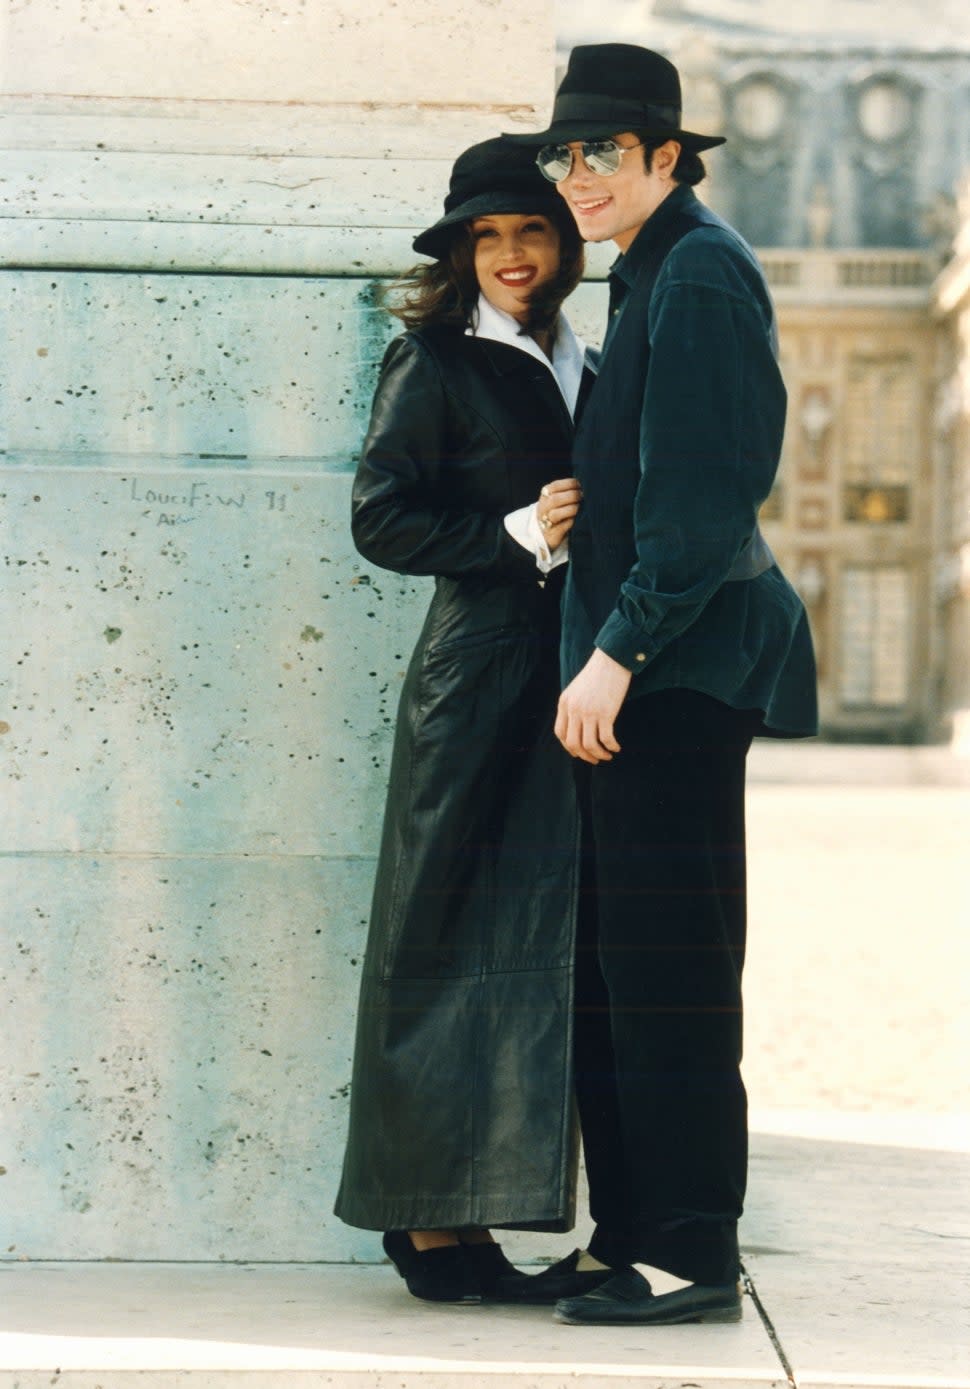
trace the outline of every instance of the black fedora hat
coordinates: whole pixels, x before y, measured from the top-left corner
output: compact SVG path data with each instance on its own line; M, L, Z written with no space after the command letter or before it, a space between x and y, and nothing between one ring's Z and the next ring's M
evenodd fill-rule
M448 193L444 201L444 216L416 237L412 243L414 251L439 259L444 257L458 227L471 219L481 215L512 213L547 215L563 208L562 198L540 173L529 150L520 147L503 135L474 145L457 157L452 169Z
M640 46L620 42L577 46L572 50L566 71L556 95L550 128L533 134L508 136L513 142L532 148L578 140L603 138L627 131L642 132L660 138L677 140L685 150L699 152L724 143L724 137L699 135L681 128L681 86L677 68L664 56Z

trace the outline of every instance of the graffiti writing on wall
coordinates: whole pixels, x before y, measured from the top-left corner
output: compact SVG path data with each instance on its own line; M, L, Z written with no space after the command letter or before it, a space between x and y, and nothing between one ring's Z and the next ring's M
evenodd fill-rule
M183 526L219 513L262 512L283 513L287 511L289 495L286 491L253 487L220 487L211 480L197 478L181 486L168 483L152 486L139 477L124 478L130 502L142 507L144 515L153 517L156 526Z

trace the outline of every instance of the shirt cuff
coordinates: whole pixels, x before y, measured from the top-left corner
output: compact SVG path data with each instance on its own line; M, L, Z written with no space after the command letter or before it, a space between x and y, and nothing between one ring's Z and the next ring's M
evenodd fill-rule
M596 646L635 675L641 673L659 649L658 645L630 623L618 612L614 611L604 624L595 639Z
M548 573L554 568L568 560L568 534L554 550L550 551L538 521L537 503L533 503L506 515L504 519L505 528L513 539L535 556L537 569L542 573Z

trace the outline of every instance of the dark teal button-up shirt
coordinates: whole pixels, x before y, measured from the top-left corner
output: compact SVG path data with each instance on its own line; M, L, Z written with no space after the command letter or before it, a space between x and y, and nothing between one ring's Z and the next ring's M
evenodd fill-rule
M751 248L685 186L678 186L652 215L610 272L610 316L596 384L578 428L574 449L575 471L583 486L584 504L570 537L570 564L564 603L563 681L572 679L597 645L634 673L630 698L648 689L695 688L738 708L760 709L766 731L797 736L816 732L815 665L805 609L759 537L756 515L774 480L782 447L786 398L778 366L774 310L763 275Z

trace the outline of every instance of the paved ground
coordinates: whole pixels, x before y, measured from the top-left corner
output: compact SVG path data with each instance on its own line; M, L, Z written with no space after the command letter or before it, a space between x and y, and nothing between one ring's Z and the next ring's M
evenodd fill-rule
M477 1389L478 1385L544 1389L804 1389L970 1389L970 1319L964 1275L970 1238L970 1158L958 1153L878 1142L854 1121L848 1138L754 1136L752 1198L743 1233L749 1295L740 1325L615 1329L559 1327L544 1308L438 1308L413 1300L389 1268L356 1266L0 1265L0 1389L332 1389Z
M751 903L746 1073L753 1110L751 1192L743 1230L749 1296L741 1325L608 1332L555 1326L543 1310L438 1309L415 1303L387 1267L0 1265L0 1389L323 1389L471 1389L479 1384L557 1389L580 1383L588 1389L744 1389L771 1385L789 1389L970 1389L970 1313L965 1296L970 1249L970 1103L967 1086L970 997L970 767L935 750L837 749L760 744L753 755L749 812Z
M749 796L750 945L746 973L747 1025L746 1076L753 1107L928 1112L970 1111L970 763L947 758L942 751L757 744L753 756Z

